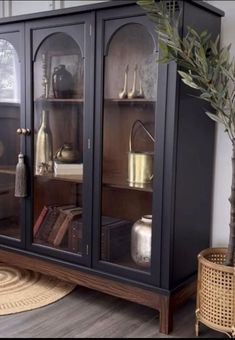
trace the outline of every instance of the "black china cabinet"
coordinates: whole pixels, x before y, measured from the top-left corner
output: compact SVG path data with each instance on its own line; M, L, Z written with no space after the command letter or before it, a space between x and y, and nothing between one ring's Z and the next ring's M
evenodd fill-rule
M167 334L172 330L173 309L194 293L197 267L197 254L209 245L210 240L214 135L214 123L204 115L206 104L193 96L193 91L183 85L178 77L176 64L163 65L156 62L159 56L158 41L153 24L134 1L113 1L79 7L5 19L0 20L0 257L1 261L48 274L153 308L160 311L160 331ZM181 32L184 36L189 25L200 31L207 29L216 37L219 33L222 12L205 3L196 1L176 1L176 10L182 10ZM21 152L27 171L27 194L23 197L15 197L16 163Z

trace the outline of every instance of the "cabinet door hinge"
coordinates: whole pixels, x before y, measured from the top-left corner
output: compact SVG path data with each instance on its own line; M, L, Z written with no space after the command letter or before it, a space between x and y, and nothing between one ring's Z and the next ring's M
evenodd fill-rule
M90 23L89 33L91 37L92 35L92 25Z
M91 140L92 139L88 138L88 149L91 149Z
M86 245L86 255L89 255L89 245Z

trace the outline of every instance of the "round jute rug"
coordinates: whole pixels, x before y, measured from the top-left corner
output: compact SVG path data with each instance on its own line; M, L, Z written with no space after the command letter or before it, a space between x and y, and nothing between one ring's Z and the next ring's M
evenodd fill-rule
M61 281L55 278L47 276L31 271L17 268L13 266L10 266L0 263L0 315L4 315L16 313L30 310L45 306L54 302L62 298L71 292L75 287L75 285Z

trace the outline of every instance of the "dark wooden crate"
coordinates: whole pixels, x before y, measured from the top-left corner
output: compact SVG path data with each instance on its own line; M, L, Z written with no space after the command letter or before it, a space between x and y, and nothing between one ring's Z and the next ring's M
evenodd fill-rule
M119 259L130 255L130 247L131 231L132 223L128 221L119 219L111 218L112 217L102 216L102 224L101 247L101 260L113 262Z
M68 247L69 251L76 253L82 253L82 238L83 224L82 217L71 222L68 229Z

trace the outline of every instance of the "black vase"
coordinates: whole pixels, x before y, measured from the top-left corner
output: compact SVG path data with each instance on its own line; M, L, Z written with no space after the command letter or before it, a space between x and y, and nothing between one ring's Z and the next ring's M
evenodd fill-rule
M72 98L73 92L73 78L71 74L67 69L66 71L65 65L58 65L60 66L54 68L54 71L52 77L52 83L53 93L55 98Z

